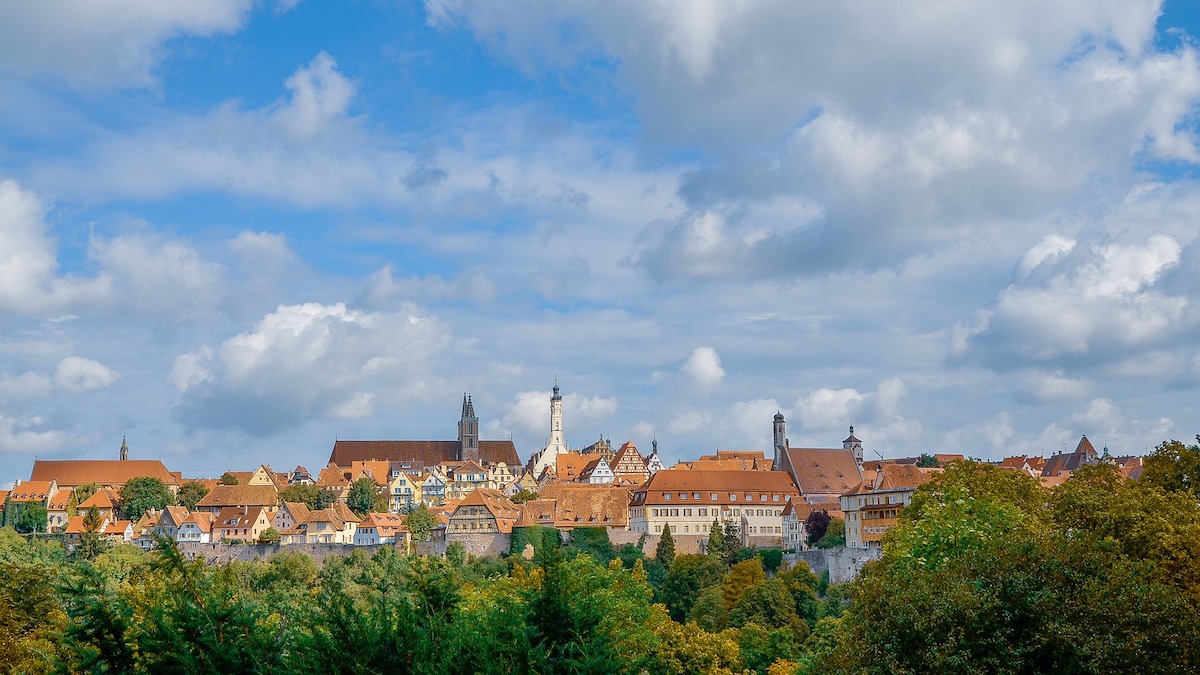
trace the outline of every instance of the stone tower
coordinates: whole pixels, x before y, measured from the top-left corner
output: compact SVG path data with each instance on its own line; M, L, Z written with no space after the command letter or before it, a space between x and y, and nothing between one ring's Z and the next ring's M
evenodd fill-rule
M120 450L119 458L122 462L128 460L128 454L129 450L127 444L125 435L123 436L122 443Z
M781 462L789 446L789 442L786 436L786 422L784 417L781 412L777 412L773 421L773 439L774 453L772 470L781 470Z
M478 419L475 414L470 394L464 394L462 408L462 414L458 426L459 456L458 461L472 461L479 462L479 440Z

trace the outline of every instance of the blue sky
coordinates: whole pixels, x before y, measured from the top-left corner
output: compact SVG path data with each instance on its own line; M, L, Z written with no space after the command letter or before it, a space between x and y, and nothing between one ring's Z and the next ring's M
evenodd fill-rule
M1118 453L1144 453L1166 438L1191 439L1200 429L1200 273L1197 121L1200 101L1200 19L1192 3L1101 0L1057 5L1021 0L984 8L973 2L850 4L676 0L628 2L258 2L158 3L23 3L0 8L0 483L27 476L33 457L112 457L126 435L132 452L198 477L260 464L321 466L335 438L452 438L463 391L472 392L485 437L514 439L523 458L545 443L553 378L564 388L567 441L579 448L602 436L647 448L656 437L667 463L717 449L768 448L775 411L787 415L792 445L837 446L851 422L869 450L892 456L939 450L987 458L1071 449L1082 434Z

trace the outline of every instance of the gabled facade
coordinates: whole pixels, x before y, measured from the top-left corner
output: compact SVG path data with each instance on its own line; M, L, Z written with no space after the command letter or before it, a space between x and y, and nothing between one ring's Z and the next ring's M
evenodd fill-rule
M415 505L421 502L422 489L417 477L403 471L392 472L392 477L386 489L386 496L388 497L389 507L392 511L398 511Z
M936 469L921 469L914 465L882 464L875 475L841 497L840 502L844 517L846 545L852 549L880 549L883 536L890 528L896 525L900 510L907 506L917 487L929 481Z
M497 490L477 489L465 497L457 506L449 517L448 537L455 534L485 534L510 533L519 513L519 508Z
M217 485L196 504L196 510L206 511L218 516L224 508L265 508L269 513L274 511L278 504L278 491L273 483L262 485Z
M614 481L618 477L626 477L634 484L640 484L648 480L650 473L647 468L646 461L633 442L625 442L620 448L614 457L611 468L614 475Z
M207 512L197 512L190 512L180 525L176 532L176 541L183 543L212 543L213 515Z
M225 507L216 515L213 536L216 540L227 542L236 540L251 543L256 542L264 531L272 526L270 517L271 513L264 507L258 506L250 507Z
M599 456L588 463L581 472L577 480L582 483L595 484L611 484L614 479L614 473L603 456Z
M354 536L354 544L358 546L403 543L408 533L403 524L404 517L394 513L368 513L366 517L357 525Z

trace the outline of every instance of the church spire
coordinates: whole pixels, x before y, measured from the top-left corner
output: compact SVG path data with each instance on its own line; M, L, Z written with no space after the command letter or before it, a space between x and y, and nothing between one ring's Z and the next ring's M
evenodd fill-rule
M128 453L129 451L126 440L126 438L123 434L122 444L120 449L120 453L119 457L122 462L128 460Z

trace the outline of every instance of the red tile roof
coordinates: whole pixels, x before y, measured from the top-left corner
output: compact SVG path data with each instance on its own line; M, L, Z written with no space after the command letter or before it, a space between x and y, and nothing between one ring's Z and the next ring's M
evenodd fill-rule
M459 441L434 441L386 440L364 441L337 440L334 445L329 462L348 468L353 461L374 460L399 461L417 461L427 466L455 460L458 456L460 449ZM494 463L502 461L511 466L521 465L513 441L500 441L480 440L479 445L479 458L482 463Z
M161 479L166 485L180 485L179 476L168 471L160 460L35 460L30 480L39 481L56 480L60 487L73 487L93 482L99 485L119 487L133 477L152 477Z

